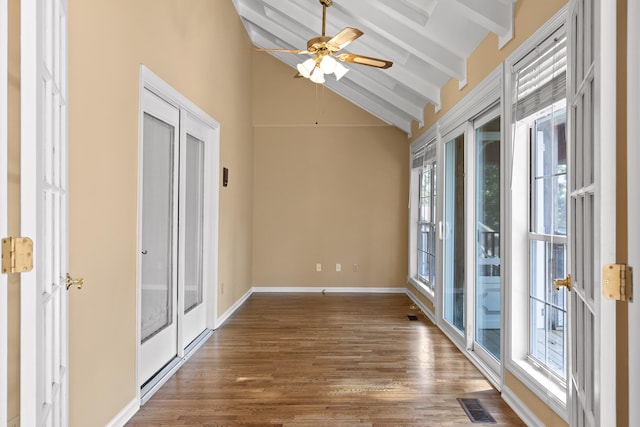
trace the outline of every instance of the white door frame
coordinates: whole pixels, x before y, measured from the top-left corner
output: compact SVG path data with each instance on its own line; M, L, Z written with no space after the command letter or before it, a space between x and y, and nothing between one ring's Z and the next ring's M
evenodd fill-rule
M588 412L593 412L593 425L615 425L617 405L616 390L616 302L605 298L602 293L601 277L603 265L616 263L616 172L616 107L616 73L617 69L616 46L617 17L616 2L603 0L595 0L593 14L594 28L590 27L589 16L582 11L585 0L571 0L569 4L569 47L573 46L573 37L586 41L589 37L574 33L573 23L574 9L578 16L585 16L580 25L593 32L594 53L593 64L593 134L594 142L593 163L594 168L593 185L583 190L594 193L593 284L594 288L593 307L593 342L587 338L589 353L585 357L593 357L593 386L585 393L593 393L593 408L587 407ZM570 112L573 97L582 81L573 82L573 66L570 58L567 73L571 88L567 101ZM569 395L571 425L578 423L575 417L579 396ZM568 389L569 394L573 386L573 365L575 348L570 344L570 365ZM582 342L585 337L575 336L578 326L570 322L570 343L575 340ZM590 296L578 296L577 290L572 290L572 303L576 297L586 301ZM587 118L583 125L588 135L591 123ZM580 170L570 163L570 175ZM567 272L578 274L571 264ZM583 45L579 42L577 52L581 52ZM573 112L567 122L573 122ZM584 61L581 54L577 62ZM571 311L575 311L576 307L570 306ZM574 214L570 211L570 222ZM585 76L589 70L584 70Z
M616 174L610 172L615 170L616 158L616 105L617 101L616 88L617 63L616 58L616 40L617 16L616 1L595 0L595 42L596 62L595 85L595 166L596 182L600 184L596 194L596 207L600 198L599 209L595 213L596 238L595 243L595 267L597 274L594 279L596 307L596 343L595 377L596 385L595 396L600 408L600 414L596 413L596 425L615 425L616 417L616 302L603 298L601 287L601 273L603 265L616 262Z
M8 22L8 5L7 0L0 0L0 47L0 194L4 195L0 203L0 238L8 237L8 160L8 134L7 130L8 122ZM5 427L8 419L7 403L8 397L7 381L8 369L7 357L8 349L8 316L7 288L8 284L7 275L0 273L0 427Z
M149 90L167 102L182 110L211 129L212 142L205 145L205 161L207 165L205 172L205 195L204 206L205 212L210 212L211 217L205 219L204 233L207 237L203 243L203 251L206 257L205 268L203 273L206 299L206 329L213 330L217 328L218 258L219 193L220 175L220 124L183 95L167 83L145 66L140 65L140 77L139 98L141 107L145 91ZM141 335L140 326L141 313L140 306L140 268L138 268L138 276L137 339L137 365L136 375L138 399L142 404L182 365L188 356L200 346L205 341L200 339L195 343L188 347L189 353L185 355L185 349L182 345L178 345L178 358L161 372L163 376L146 391L143 397L141 392L140 371L140 339ZM139 135L142 135L142 120L139 120ZM141 206L142 202L139 198L137 206ZM144 114L140 111L140 117Z
M20 0L21 46L21 148L20 181L21 203L20 207L21 235L33 239L33 271L21 274L20 311L21 346L20 393L20 423L26 425L68 425L68 311L65 278L67 271L67 116L66 111L67 77L67 0Z
M628 175L627 179L628 223L628 262L630 266L636 269L640 268L640 219L640 202L638 195L637 183L640 182L640 148L635 137L640 134L640 81L638 77L640 73L640 28L637 23L640 19L640 0L628 0L627 21L628 32L627 41L627 62L628 66L627 77L627 98L628 102L627 121L627 171ZM633 302L629 303L628 332L629 345L628 354L628 360L633 361L640 352L640 333L638 327L640 323L640 294L636 286L636 295ZM629 420L631 423L640 421L640 366L634 362L629 362ZM636 284L640 275L636 271Z

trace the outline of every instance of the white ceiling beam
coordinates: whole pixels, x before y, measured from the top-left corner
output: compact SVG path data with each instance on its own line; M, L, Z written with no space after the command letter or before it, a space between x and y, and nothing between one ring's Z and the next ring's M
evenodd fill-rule
M274 11L278 11L285 16L307 28L311 34L320 35L322 28L322 8L319 2L313 2L313 9L303 7L297 2L293 2L289 0L263 0L263 3L271 7ZM305 44L299 48L306 48L306 39Z
M306 41L296 33L270 20L264 15L256 11L249 7L245 7L241 5L239 8L240 17L258 27L262 28L265 32L270 33L297 49L306 48ZM283 46L259 46L265 48L277 48Z
M397 127L404 132L410 135L411 131L411 125L412 121L410 118L402 116L385 107L373 102L371 98L364 96L361 90L345 86L339 88L335 87L341 83L339 82L330 82L327 87L336 93L368 112L386 122Z
M514 4L513 0L503 1L505 0L456 0L460 7L461 12L470 19L490 31L496 34L500 38L499 43L499 49L513 37Z
M354 2L349 4L349 13L358 17L358 22L368 27L372 28L372 32L377 33L400 48L407 51L450 76L463 81L466 77L466 60L438 43L434 40L409 28L406 24L393 18L379 9L369 7L366 2ZM366 36L366 28L364 31Z

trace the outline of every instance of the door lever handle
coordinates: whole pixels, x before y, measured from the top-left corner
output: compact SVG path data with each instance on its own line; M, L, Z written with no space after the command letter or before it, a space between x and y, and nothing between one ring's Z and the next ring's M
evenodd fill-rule
M569 273L565 279L557 279L553 280L553 283L555 290L560 290L561 287L566 287L568 291L571 291L571 276Z
M81 289L83 285L84 281L84 279L83 278L73 279L67 272L66 277L66 289L68 290L70 287L75 285L79 289Z

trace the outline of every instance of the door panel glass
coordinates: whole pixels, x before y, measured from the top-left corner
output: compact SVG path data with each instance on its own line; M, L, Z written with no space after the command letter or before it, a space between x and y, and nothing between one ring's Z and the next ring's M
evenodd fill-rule
M445 267L444 290L444 318L459 331L464 332L465 328L465 240L464 223L465 219L464 176L464 134L446 143L445 198Z
M175 144L173 126L145 113L144 117L143 146L143 190L141 279L141 340L144 342L171 324L173 320L173 250L173 213L174 173L173 169Z
M185 314L203 302L203 236L204 182L204 142L190 135L187 135L186 156L186 185L185 200L186 208L184 225L185 229L185 263L184 303Z
M500 359L500 303L501 299L500 276L500 117L496 117L476 130L476 156L477 160L476 175L476 288L475 323L476 331L475 338L476 342L498 360Z

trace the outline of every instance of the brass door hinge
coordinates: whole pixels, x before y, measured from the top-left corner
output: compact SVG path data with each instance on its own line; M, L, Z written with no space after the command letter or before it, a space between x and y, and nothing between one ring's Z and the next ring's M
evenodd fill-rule
M631 301L633 297L632 278L632 268L625 264L608 264L603 267L603 295L607 298L622 301Z
M33 267L33 243L31 239L26 237L8 237L2 239L2 274L17 273L21 273L31 271Z

